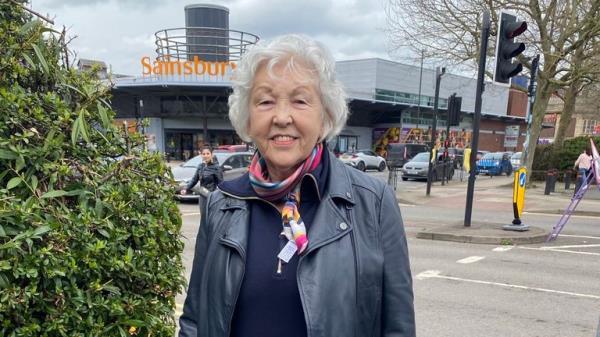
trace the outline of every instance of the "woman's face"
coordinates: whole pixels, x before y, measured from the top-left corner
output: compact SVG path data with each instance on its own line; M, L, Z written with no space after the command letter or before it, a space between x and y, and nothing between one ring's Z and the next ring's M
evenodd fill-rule
M281 180L287 178L310 153L322 135L323 129L322 115L324 110L317 87L317 81L307 68L300 64L296 63L296 71L290 71L284 63L276 65L273 69L273 77L269 76L265 64L261 65L257 70L250 96L249 134L266 161L270 176L275 180Z
M206 163L210 162L212 158L212 154L210 150L207 149L203 149L205 150L202 150L201 155L204 162Z

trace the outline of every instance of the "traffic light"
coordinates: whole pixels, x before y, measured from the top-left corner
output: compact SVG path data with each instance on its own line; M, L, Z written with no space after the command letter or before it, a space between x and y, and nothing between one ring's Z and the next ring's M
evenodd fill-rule
M448 106L447 110L448 116L448 126L458 126L460 122L461 118L461 111L462 97L457 97L455 93L449 97L448 102Z
M511 78L521 72L523 67L521 63L511 60L519 55L525 50L525 43L515 43L514 38L520 35L527 30L527 23L524 21L517 21L516 16L509 14L505 12L501 12L497 34L497 40L495 58L496 56L496 64L494 74L494 81L501 83L508 84Z

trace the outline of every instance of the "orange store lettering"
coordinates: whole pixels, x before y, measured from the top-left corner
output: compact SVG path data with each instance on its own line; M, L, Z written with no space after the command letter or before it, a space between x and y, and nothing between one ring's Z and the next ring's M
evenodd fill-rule
M150 57L143 57L141 61L144 76L155 75L198 75L219 76L223 77L228 71L228 69L232 70L236 68L236 64L233 62L210 62L202 60L196 55L193 60L185 61L176 60L172 61L171 60L163 61L158 60L151 62Z

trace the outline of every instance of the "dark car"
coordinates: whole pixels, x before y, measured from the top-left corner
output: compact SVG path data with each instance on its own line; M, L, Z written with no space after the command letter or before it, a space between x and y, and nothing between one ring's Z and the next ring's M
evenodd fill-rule
M496 152L492 153L488 153L482 156L480 160L477 161L477 174L484 174L492 176L496 175L500 175L504 173L508 176L512 174L513 168L511 163L509 154L504 152Z
M429 165L430 156L430 152L422 152L415 156L403 166L401 170L402 174L402 180L405 181L409 179L422 180L427 180ZM438 154L437 157L437 161L438 165L433 166L433 181L437 181L441 180L444 175L444 171L442 163L442 155ZM446 173L447 180L451 180L454 174L454 170L448 170Z
M222 152L224 153L215 152L213 160L219 164L223 170L224 181L234 179L246 173L251 162L253 154L252 152ZM178 166L173 168L172 171L174 178L177 183L175 198L181 200L194 200L199 198L200 192L200 187L198 184L187 194L181 196L180 191L185 188L193 177L198 167L202 161L201 155L199 155Z
M448 153L449 161L453 162L454 164L454 168L457 169L461 167L462 167L464 155L464 150L460 148L448 148ZM441 154L444 153L445 149L444 146L437 151Z
M425 144L392 143L386 147L387 154L386 159L388 168L398 168L403 167L405 163L406 163L420 153L429 151L429 146Z

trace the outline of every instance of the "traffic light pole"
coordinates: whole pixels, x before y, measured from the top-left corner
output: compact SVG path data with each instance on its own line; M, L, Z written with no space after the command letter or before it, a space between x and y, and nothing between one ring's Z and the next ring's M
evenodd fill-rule
M435 144L436 136L437 119L439 94L441 78L445 73L445 68L436 67L436 81L434 103L434 107L432 125L432 131L430 151L430 158L428 168L428 175L426 192L426 196L430 195L432 181L433 179L433 156Z
M483 14L480 51L478 72L476 94L475 109L473 121L473 131L471 151L470 162L470 168L467 191L466 204L464 223L464 227L471 227L471 222L472 211L474 192L474 188L476 176L476 160L478 148L479 132L482 102L482 94L484 90L484 79L486 59L486 54L491 25L489 12L486 9Z

